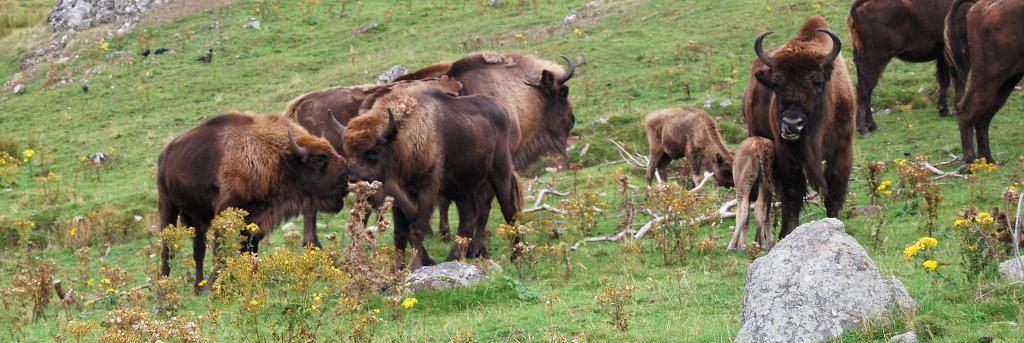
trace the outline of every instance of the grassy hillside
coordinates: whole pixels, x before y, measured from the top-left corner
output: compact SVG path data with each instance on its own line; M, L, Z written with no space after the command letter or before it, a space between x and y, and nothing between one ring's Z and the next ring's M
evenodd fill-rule
M582 61L571 84L580 141L570 154L582 168L574 172L546 172L541 164L527 174L534 191L543 187L573 190L570 201L591 193L607 204L591 234L614 234L623 215L620 205L628 200L643 201L642 189L623 196L617 175L626 175L633 184L642 185L643 171L624 164L608 138L624 142L632 152L646 151L640 119L652 109L708 105L730 147L735 147L746 135L739 108L757 33L770 28L780 33L767 39L773 45L782 43L811 14L822 14L847 42L845 17L849 1L662 1L506 0L500 7L485 7L486 1L303 1L251 0L182 15L155 15L129 34L106 38L101 29L83 33L67 49L79 58L63 64L42 64L29 80L26 95L0 94L0 150L21 160L24 149L36 154L15 169L0 169L0 209L0 287L17 272L16 264L30 256L56 260L58 278L82 294L103 293L102 287L87 285L88 278L100 282L100 265L125 268L139 285L157 259L147 248L155 244L155 167L157 152L176 135L227 109L276 114L298 94L331 86L374 83L377 75L396 64L413 68L483 50L528 52L553 60L563 53ZM534 265L518 267L508 264L508 247L496 236L489 246L507 271L494 280L464 290L422 292L404 320L385 320L374 333L374 341L550 341L582 335L589 341L728 341L736 334L748 254L726 252L732 219L701 226L694 241L711 242L703 252L691 252L685 263L664 265L654 238L634 242L589 244L569 256L573 273L567 276L559 259L543 257ZM1021 93L1016 91L996 119L992 131L993 154L1003 165L983 180L942 179L937 232L941 278L902 256L902 249L926 233L918 200L888 199L880 216L844 218L850 233L865 245L884 275L899 276L922 306L917 314L844 337L842 341L879 341L912 328L930 341L963 342L989 335L1006 342L1024 340L1021 283L1011 284L988 267L980 281L967 275L952 217L966 208L1002 206L1002 189L1022 178ZM881 131L868 139L856 139L856 166L925 154L934 162L960 153L955 119L937 117L933 65L896 62L889 66L873 99L877 110L892 109L892 114L878 118ZM190 267L180 263L173 268L184 303L177 316L202 315L218 308L224 315L203 326L203 334L228 342L246 337L240 309L191 294L185 281ZM112 308L127 306L127 301L66 308L53 304L20 335L2 338L17 341L50 341L68 321L102 320ZM0 77L5 79L18 70L20 55L48 34L39 26L17 30L0 41ZM621 332L611 325L595 299L606 285L635 286L627 312L630 329ZM851 179L851 202L867 205L869 187L860 169ZM579 229L567 229L570 234L554 240L532 236L537 242L570 245L583 236ZM342 232L343 216L322 215L329 226L320 233ZM427 246L434 257L445 257L448 246L432 238ZM100 167L90 164L85 157L100 151L112 157ZM328 314L323 319L347 333L351 322ZM169 47L169 54L143 59L138 51ZM813 205L805 207L804 220L823 218L823 211ZM92 263L84 266L74 250L87 245ZM217 54L210 65L194 61L210 47ZM288 245L278 229L266 250ZM142 306L161 319L171 316L148 301ZM730 190L710 188L706 195L728 200ZM355 36L352 29L376 22L377 29ZM366 308L385 307L386 300L372 297ZM575 22L562 24L563 17L581 7ZM242 27L254 18L262 21L260 31ZM321 340L343 339L343 335L321 333ZM853 74L852 54L848 47L843 53ZM885 180L897 181L891 162ZM100 330L91 331L86 341L98 339ZM272 313L265 320L286 318Z

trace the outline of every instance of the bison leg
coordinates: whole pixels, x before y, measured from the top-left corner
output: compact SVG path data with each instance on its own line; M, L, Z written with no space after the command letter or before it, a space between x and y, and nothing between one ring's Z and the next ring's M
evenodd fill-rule
M938 95L937 104L940 117L946 117L950 115L948 103L948 90L950 82L950 69L948 63L944 57L939 57L936 62L936 79L938 83Z
M434 205L437 200L436 192L432 195L428 195L429 192L420 192L417 197L418 206L410 224L409 237L409 241L413 248L417 250L411 265L411 269L415 269L423 266L427 266L435 264L429 255L423 243L427 231L431 230L429 222L434 210Z
M317 210L311 206L311 208L305 210L303 214L304 220L303 243L303 247L308 247L323 248L318 238L316 222L317 223Z
M993 102L988 104L988 109L984 112L980 112L981 116L975 124L978 144L978 156L986 158L989 163L996 163L990 151L989 130L990 123L999 110L1005 103L1024 74L1020 74L1010 77L1002 82L996 84L1001 84Z
M471 241L474 234L475 227L478 222L479 211L477 207L477 201L472 194L460 194L456 201L456 205L459 218L459 223L457 229L457 237ZM469 246L460 246L459 241L461 240L456 240L451 249L447 259L449 261L465 258L469 256Z
M745 246L745 244L749 230L748 224L750 207L749 200L750 195L749 190L738 197L738 208L736 214L736 219L734 233L733 237L727 247L728 250L742 250Z
M759 186L757 198L755 205L755 211L757 226L756 237L758 245L763 249L771 249L774 244L772 236L771 206L772 202L772 191L765 182L761 182Z
M490 256L486 245L488 235L487 231L489 216L493 201L495 197L495 193L494 189L488 182L479 187L475 195L477 218L467 256L469 258L486 258Z
M856 125L858 133L865 138L871 134L869 133L877 130L877 125L874 120L871 105L871 99L873 91L877 84L880 77L893 55L892 53L876 50L855 55L855 60L857 71L857 86L856 90L857 96L857 108Z
M807 181L798 165L794 169L794 165L782 160L782 163L776 163L776 179L778 183L781 204L782 220L779 236L780 240L790 233L799 223L799 217L803 204L803 199L806 194L807 188Z
M208 230L208 223L204 223L196 227L196 233L194 238L193 236L193 257L195 265L195 271L194 289L197 294L203 289L198 284L205 280L204 269L204 263L207 245L206 244L206 234ZM194 222L190 219L183 217L183 222L188 226L193 226Z
M176 223L180 211L168 201L161 196L158 202L158 208L160 224L160 229L163 230L173 223ZM162 244L161 261L161 276L168 276L170 271L169 260L171 258L168 247Z
M438 232L438 236L445 242L449 242L451 238L449 215L449 207L451 202L448 198L441 196L443 197L439 197L438 203L439 221Z
M647 181L649 185L654 181L656 172L659 180L663 182L667 181L667 173L669 165L672 160L670 156L662 151L651 153L647 174Z
M963 163L968 164L974 161L977 156L974 145L975 131L984 118L991 115L998 109L994 104L1001 106L1005 99L1001 102L996 98L1003 83L996 81L1003 79L979 68L972 68L972 81L957 108L958 127L960 132L962 149L964 154ZM985 141L987 146L987 130L985 130ZM982 141L981 137L977 138Z

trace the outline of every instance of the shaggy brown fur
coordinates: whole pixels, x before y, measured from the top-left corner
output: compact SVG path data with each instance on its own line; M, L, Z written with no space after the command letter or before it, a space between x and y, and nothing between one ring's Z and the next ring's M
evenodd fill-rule
M486 256L486 227L476 226L484 204L490 205L495 193L480 191L485 187L495 191L506 221L511 223L520 210L521 192L513 167L509 142L515 131L507 114L491 97L477 95L455 96L443 86L446 77L436 81L418 81L403 83L375 96L372 107L351 121L344 137L345 149L350 155L353 177L360 180L379 180L384 182L384 194L395 198L394 220L396 248L403 252L409 242L418 251L412 262L412 268L433 264L423 245L423 236L429 229L429 220L439 194L456 201L459 213L458 235L471 239L469 257ZM453 246L449 259L455 257L458 246Z
M766 108L763 101L745 101L745 105L755 105L759 107L744 108L748 126L754 126L748 134L773 139L776 159L775 168L776 194L780 196L782 204L782 226L779 237L785 237L797 224L809 181L823 196L828 217L837 217L845 199L852 165L852 137L854 132L855 108L852 85L842 56L839 38L826 29L827 24L823 18L813 15L793 38L782 47L766 52L761 51L761 42L767 33L763 33L755 42L755 50L759 57L754 63L747 89L760 94L749 94L749 98L770 99Z
M229 207L244 209L249 213L248 221L258 224L261 230L255 234L245 233L249 238L242 251L255 253L262 238L283 219L296 215L305 210L335 212L340 210L347 190L347 163L324 139L310 135L300 126L283 117L270 115L259 116L237 113L226 113L210 119L199 126L177 137L166 146L159 156L157 176L160 224L164 228L176 222L179 215L184 225L196 228L193 250L196 267L196 282L203 280L203 262L206 244L206 233L214 216ZM169 250L165 246L162 253L162 275L169 275ZM314 233L306 229L305 243L317 244Z
M773 243L771 214L773 193L774 148L771 140L761 137L749 137L741 143L736 155L733 166L733 174L738 205L734 235L728 246L728 250L743 250L749 229L750 202L756 200L755 206L756 218L756 240L761 249L770 249Z
M944 55L944 40L943 36L944 22L953 0L856 0L852 5L847 18L847 22L852 38L854 51L854 59L857 69L857 129L863 137L878 128L874 121L871 106L871 95L886 66L893 57L909 62L921 62L936 61L936 78L938 82L938 109L940 116L946 116L950 114L947 104L951 71ZM963 81L953 74L957 101L963 90Z
M667 181L667 169L672 160L686 157L689 164L690 177L695 184L702 180L704 172L712 172L717 185L725 187L733 187L732 164L733 158L720 137L716 123L706 112L698 109L685 109L674 108L655 111L647 115L644 122L650 153L650 164L647 169L647 182L651 183L656 173L661 181Z
M948 52L953 58L956 70L969 70L970 83L962 99L957 105L957 117L965 163L969 163L978 157L983 157L994 163L989 144L989 126L993 119L1024 75L1024 22L1024 0L979 0L967 9L965 21L957 16L956 9L969 7L965 4L973 1L959 0L949 15L948 28L952 33L962 28L966 33L966 40L955 39L955 35L949 35ZM969 61L969 66L960 65L960 61ZM975 134L977 141L977 153L974 144Z
M344 126L350 119L358 115L358 111L363 101L376 91L386 85L358 85L360 86L334 87L301 95L290 102L285 109L284 115L299 124L314 134L322 134L323 138L327 139L335 150L344 155L342 150L341 134L334 127L331 116Z

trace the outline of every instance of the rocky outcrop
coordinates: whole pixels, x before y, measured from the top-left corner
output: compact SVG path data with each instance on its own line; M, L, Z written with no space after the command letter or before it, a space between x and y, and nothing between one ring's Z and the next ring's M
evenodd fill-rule
M418 291L428 289L437 289L454 288L473 284L490 278L485 270L475 265L457 261L451 261L429 266L420 267L408 275L405 281L407 287L414 291Z
M54 32L71 30L82 31L100 24L109 23L117 23L119 33L125 31L140 20L143 14L147 12L154 5L162 3L167 0L60 0L53 8L47 18L49 29Z
M822 342L841 335L844 331L860 327L868 320L878 320L894 313L916 311L917 305L899 280L883 278L863 247L852 237L846 234L843 223L835 218L803 224L784 239L766 255L755 260L750 266L741 311L741 327L735 342Z

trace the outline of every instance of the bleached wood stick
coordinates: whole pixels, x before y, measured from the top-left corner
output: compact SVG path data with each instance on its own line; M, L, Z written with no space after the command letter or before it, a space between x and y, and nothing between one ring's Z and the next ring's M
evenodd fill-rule
M527 209L525 209L521 212L526 213L536 212L538 211L545 210L560 214L564 214L568 213L564 210L559 209L554 207L547 204L543 204L540 206Z
M695 192L700 190L705 184L714 174L713 172L705 172L703 178L694 188L689 191L691 192Z
M570 194L567 192L562 192L552 189L546 188L539 191L534 203L532 207L536 208L540 206L542 202L543 198L546 194L552 194L562 196L566 196Z
M957 173L953 173L945 172L926 162L920 162L919 165L937 175L939 176L935 179L939 178L950 177L955 177L967 180L968 176L959 174Z

